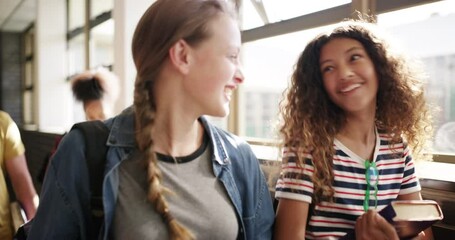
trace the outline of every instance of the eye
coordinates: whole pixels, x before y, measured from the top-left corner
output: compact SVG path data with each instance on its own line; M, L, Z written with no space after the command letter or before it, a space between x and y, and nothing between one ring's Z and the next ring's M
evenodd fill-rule
M232 54L228 55L228 57L229 61L230 61L234 64L239 64L240 60L239 59L239 54L235 53L237 54Z
M233 54L229 55L229 58L234 59L232 60L237 60L239 56L238 54Z
M361 58L361 55L359 54L354 54L352 55L351 55L350 59L352 60L350 61L354 61L357 60Z
M323 74L331 71L334 69L333 66L325 66L321 68L321 71Z

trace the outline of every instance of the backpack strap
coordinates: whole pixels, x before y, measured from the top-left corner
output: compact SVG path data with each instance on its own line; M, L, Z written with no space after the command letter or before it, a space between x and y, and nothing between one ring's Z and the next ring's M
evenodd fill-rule
M97 239L104 221L103 197L102 192L106 158L108 148L106 144L109 133L109 129L103 122L98 120L99 121L87 121L74 124L71 130L78 129L82 132L84 137L86 150L86 164L88 168L90 189L91 193L90 207L91 211L91 221L89 225L89 239Z

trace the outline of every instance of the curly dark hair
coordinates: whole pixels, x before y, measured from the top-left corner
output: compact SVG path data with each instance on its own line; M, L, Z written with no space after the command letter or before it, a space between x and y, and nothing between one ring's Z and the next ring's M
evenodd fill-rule
M283 122L279 129L283 139L283 146L294 152L299 165L303 166L305 161L303 156L304 152L310 152L317 161L313 161L314 168L313 179L315 200L332 199L334 194L332 183L334 178L332 160L335 151L333 145L334 138L346 122L346 117L342 109L332 102L325 91L319 61L321 48L333 39L342 38L354 39L362 44L373 63L379 83L377 96L376 121L377 128L391 135L391 144L399 143L404 138L417 156L421 153L432 132L431 118L424 94L422 81L424 75L409 62L405 56L391 50L389 45L378 33L379 29L373 24L361 21L349 20L339 24L330 32L319 35L308 43L295 65L289 88L285 92L285 97L280 107L280 111Z
M104 93L104 91L99 82L97 78L91 76L85 80L81 81L75 81L72 86L72 91L76 99L80 101L98 100L102 98Z

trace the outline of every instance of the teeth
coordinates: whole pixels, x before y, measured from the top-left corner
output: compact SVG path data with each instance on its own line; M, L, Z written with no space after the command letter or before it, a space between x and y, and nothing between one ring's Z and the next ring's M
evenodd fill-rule
M232 94L232 89L228 88L225 88L224 92L227 96L231 96Z
M340 90L340 91L344 93L352 90L361 86L361 84L360 84L356 83L358 84L353 84L345 88Z

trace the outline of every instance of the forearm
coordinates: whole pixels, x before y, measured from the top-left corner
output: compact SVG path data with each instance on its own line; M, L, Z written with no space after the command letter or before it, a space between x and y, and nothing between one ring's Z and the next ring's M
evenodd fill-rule
M26 214L27 218L27 220L29 220L35 216L39 203L39 198L34 188L32 182L28 183L24 182L20 184L22 186L18 187L20 190L16 192L16 195L17 199L20 203Z
M11 159L7 160L5 165L9 176L11 180L12 186L16 195L17 200L19 201L22 207L25 211L28 219L30 219L34 217L39 202L37 193L36 193L26 162L24 154Z
M277 209L274 232L274 240L298 240L305 239L306 233L306 225L308 216L309 208L309 203L295 200L287 199L280 199Z
M39 199L37 194L34 188L31 178L29 174L23 174L20 176L18 176L16 180L12 181L16 196L17 199L21 205L25 212L28 220L34 217L39 203ZM21 181L17 181L18 178Z

